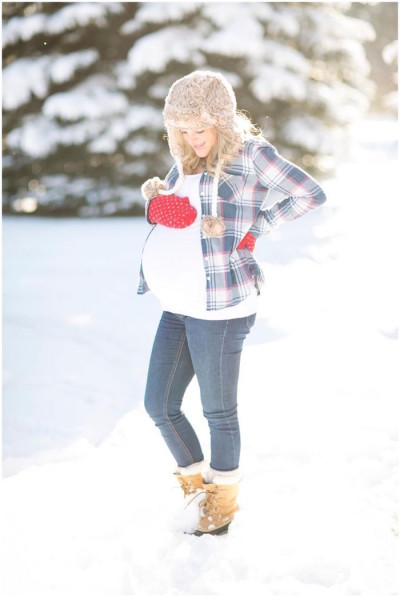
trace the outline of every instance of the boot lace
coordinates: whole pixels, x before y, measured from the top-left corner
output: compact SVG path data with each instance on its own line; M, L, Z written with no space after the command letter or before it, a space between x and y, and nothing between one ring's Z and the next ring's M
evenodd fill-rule
M209 515L218 511L217 502L218 495L217 488L211 489L202 491L196 494L186 505L185 509L196 499L203 494L206 498L198 505L201 505L204 511L205 516Z
M196 488L194 484L191 480L184 480L186 481L181 481L181 487L184 493L185 498L189 495L196 494L195 497L197 496L196 492Z

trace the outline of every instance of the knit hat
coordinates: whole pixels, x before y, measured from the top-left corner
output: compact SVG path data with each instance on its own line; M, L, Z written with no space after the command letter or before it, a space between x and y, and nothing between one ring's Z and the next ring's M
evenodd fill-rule
M233 127L235 119L237 105L235 96L232 86L222 74L209 71L196 71L176 81L171 87L165 101L165 107L163 114L166 127L202 129L204 127Z

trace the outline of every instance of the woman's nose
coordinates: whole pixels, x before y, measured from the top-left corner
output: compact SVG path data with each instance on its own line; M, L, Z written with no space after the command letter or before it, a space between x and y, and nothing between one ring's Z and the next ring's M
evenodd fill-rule
M196 143L198 140L198 134L194 133L192 133L188 135L189 141L192 144L196 144Z

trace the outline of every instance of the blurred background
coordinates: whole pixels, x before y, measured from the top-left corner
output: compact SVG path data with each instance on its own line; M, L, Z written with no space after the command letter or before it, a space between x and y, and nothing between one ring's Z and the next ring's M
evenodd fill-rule
M164 176L172 164L165 139L161 112L168 88L176 79L196 69L215 69L226 75L237 93L238 107L246 111L284 155L319 176L331 174L339 162L347 157L350 143L349 126L371 112L394 116L397 112L397 2L223 2L99 2L3 2L3 214L79 217L137 215L144 213L139 187L148 176Z

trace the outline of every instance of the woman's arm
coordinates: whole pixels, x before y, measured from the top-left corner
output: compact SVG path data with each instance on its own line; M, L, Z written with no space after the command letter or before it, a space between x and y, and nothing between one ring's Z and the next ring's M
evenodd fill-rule
M271 231L283 223L300 217L309 211L323 204L326 200L326 195L316 180L299 167L282 157L272 145L262 145L256 144L252 155L254 166L260 185L268 189L275 189L284 195L283 199L278 201L270 208L261 210L256 221L250 229L250 233L256 238Z

